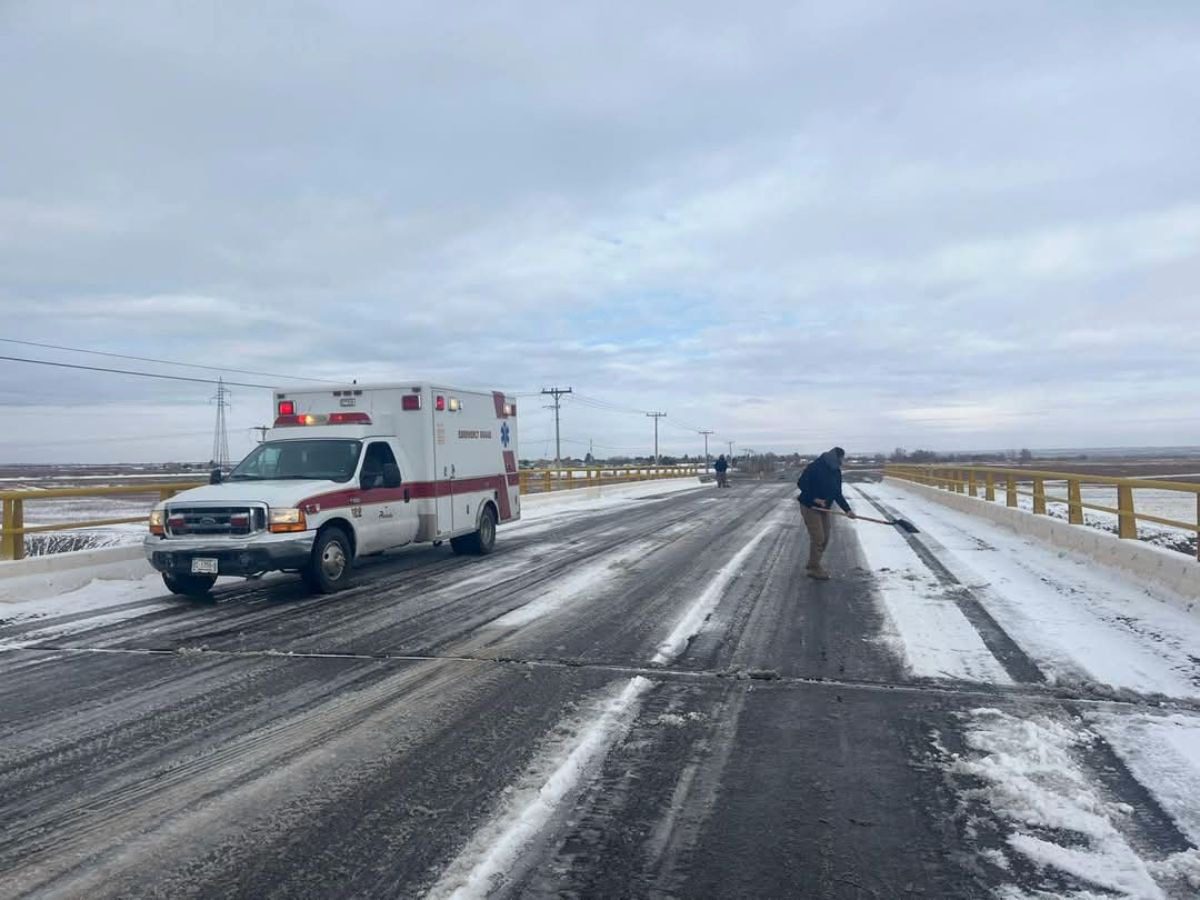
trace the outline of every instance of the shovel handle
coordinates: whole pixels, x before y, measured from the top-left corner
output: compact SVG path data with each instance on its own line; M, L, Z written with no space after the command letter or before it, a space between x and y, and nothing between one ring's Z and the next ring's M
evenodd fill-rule
M855 519L881 524L890 525L896 525L897 523L893 521L865 516L856 514ZM810 508L827 514L838 515L849 518L851 517L841 510L835 510L822 507L810 507Z

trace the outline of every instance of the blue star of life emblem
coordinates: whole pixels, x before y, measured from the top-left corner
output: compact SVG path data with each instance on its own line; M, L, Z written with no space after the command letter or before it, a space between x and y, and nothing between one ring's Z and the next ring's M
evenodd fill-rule
M510 429L507 423L503 423L500 430L500 436L502 444L506 449L509 445L511 440L511 434Z

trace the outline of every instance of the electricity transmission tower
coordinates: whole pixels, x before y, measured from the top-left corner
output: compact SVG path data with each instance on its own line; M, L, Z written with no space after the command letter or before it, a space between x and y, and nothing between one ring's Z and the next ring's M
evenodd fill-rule
M217 394L212 400L216 403L217 409L216 425L214 435L212 455L212 465L217 468L228 469L230 462L230 457L226 417L226 410L230 405L228 398L231 392L224 386L223 379L219 379Z
M540 394L553 396L553 404L552 408L555 414L555 438L556 454L555 459L556 467L561 465L560 415L560 399L562 395L573 393L572 388L561 389L556 387L548 389L543 389Z
M654 419L654 430L655 434L654 441L654 457L655 465L659 464L658 424L659 419L667 416L666 412L647 412L646 416Z

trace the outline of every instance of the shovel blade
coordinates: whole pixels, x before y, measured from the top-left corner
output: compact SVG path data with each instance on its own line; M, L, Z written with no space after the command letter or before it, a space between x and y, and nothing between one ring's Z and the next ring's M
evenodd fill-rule
M896 519L893 524L907 533L914 534L920 533L917 527L907 520L903 519Z

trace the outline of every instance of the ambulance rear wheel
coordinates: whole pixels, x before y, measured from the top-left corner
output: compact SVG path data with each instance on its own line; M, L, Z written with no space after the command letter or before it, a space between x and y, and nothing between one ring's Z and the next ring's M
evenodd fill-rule
M331 526L322 530L316 538L309 563L301 571L301 576L306 585L313 591L319 593L333 593L342 589L349 583L352 571L353 555L349 538L341 527Z
M480 518L479 529L474 533L460 537L451 539L451 547L456 554L486 555L494 550L496 531L496 515L491 506L486 506Z
M204 599L209 597L209 592L215 583L217 577L213 575L198 575L187 573L163 573L162 577L165 585L172 593L196 599Z

